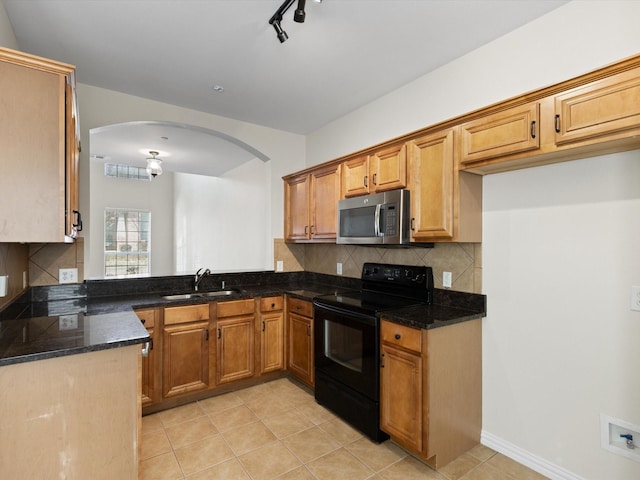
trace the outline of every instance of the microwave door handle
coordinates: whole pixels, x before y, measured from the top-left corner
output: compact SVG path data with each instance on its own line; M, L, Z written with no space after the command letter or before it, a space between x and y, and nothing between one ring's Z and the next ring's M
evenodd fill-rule
M381 204L377 204L375 209L374 222L374 233L376 237L380 237L381 236L380 227L380 217L382 205Z

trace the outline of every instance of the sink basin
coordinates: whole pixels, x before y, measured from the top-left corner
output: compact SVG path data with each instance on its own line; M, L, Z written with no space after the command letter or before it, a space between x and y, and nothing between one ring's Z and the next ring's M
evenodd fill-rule
M198 298L219 297L223 297L235 294L240 293L240 290L236 289L226 289L224 290L213 291L205 292L196 292L163 296L162 298L168 300L184 300Z

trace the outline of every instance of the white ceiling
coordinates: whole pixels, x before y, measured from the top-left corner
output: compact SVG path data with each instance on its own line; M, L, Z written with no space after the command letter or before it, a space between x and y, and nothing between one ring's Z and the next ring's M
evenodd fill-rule
M567 0L325 0L320 4L307 0L305 24L293 22L295 1L282 20L282 26L290 38L281 44L268 20L283 2L278 0L1 0L3 2L21 50L76 65L78 82L295 133L307 134L397 88L564 4ZM224 93L215 93L213 85L223 85ZM92 149L92 154L110 154Z

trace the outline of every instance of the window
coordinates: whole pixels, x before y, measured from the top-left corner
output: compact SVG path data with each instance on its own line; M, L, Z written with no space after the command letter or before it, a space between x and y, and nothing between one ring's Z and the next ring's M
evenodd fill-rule
M149 173L147 173L146 168L126 165L109 163L104 163L104 175L109 177L122 178L134 179L141 180L150 180Z
M108 208L105 211L105 230L104 253L105 277L141 276L150 274L150 211Z

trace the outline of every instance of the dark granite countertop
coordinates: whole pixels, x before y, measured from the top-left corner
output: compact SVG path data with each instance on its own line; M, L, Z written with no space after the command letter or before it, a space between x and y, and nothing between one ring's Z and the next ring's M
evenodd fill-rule
M191 292L192 276L177 276L140 279L87 281L83 284L64 285L49 287L35 287L0 312L0 366L144 343L150 338L135 313L135 309L206 303L223 300L219 297L205 297L176 300L163 299L165 295ZM318 296L360 288L360 280L350 278L305 272L295 272L287 274L268 272L254 272L243 274L211 275L202 284L202 291L220 290L223 279L227 287L238 291L222 298L229 300L286 294L311 301ZM435 289L433 305L421 305L383 312L382 318L415 327L429 329L480 318L486 315L486 297L482 295Z
M435 305L415 305L395 310L384 312L381 316L382 319L422 329L430 329L481 318L485 316L484 312L480 311L466 310L449 306Z
M82 301L76 302L63 300L41 303L26 304L17 317L11 318L4 312L0 321L0 366L46 359L144 343L149 340L149 335L132 310L101 314L87 314Z

